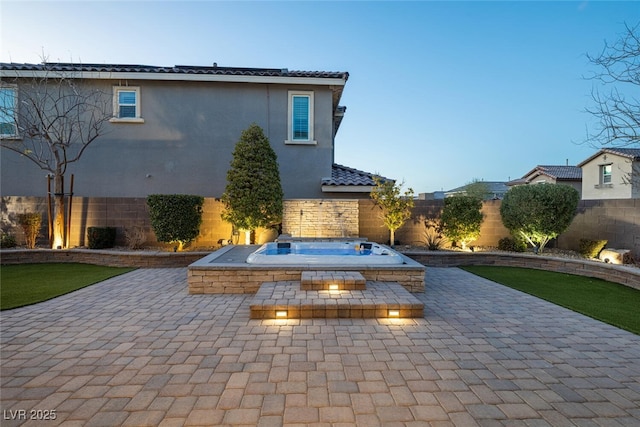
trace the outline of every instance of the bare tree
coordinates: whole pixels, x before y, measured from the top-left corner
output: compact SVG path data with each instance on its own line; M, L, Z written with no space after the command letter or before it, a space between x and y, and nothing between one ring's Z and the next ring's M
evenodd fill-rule
M640 98L637 93L640 88L640 22L632 27L625 23L625 31L613 45L606 42L603 49L597 56L587 55L588 60L599 69L587 78L598 82L602 90L609 89L603 93L597 86L593 88L591 94L594 105L585 110L598 119L599 125L594 129L587 132L586 142L595 147L628 147L640 145Z
M105 93L84 83L71 72L63 71L63 67L44 62L26 72L18 71L13 77L7 78L8 73L3 73L0 109L4 129L0 145L25 157L52 176L54 183L53 237L52 248L63 248L66 225L64 210L64 178L68 165L79 160L87 147L105 132L105 124L112 116L111 98Z

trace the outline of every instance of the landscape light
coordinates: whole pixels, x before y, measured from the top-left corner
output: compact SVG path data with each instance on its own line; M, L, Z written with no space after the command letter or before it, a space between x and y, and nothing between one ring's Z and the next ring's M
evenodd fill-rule
M286 310L279 310L275 312L276 318L286 318L288 314Z
M400 316L400 314L399 310L388 310L388 317L394 317L396 318Z

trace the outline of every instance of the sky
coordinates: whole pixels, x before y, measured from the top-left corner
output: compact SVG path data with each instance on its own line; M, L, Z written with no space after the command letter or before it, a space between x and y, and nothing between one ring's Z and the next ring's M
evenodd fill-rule
M576 165L596 152L597 148L583 143L589 130L597 125L596 119L584 110L590 106L594 81L585 78L596 70L585 54L600 54L606 43L614 43L625 30L625 23L632 26L640 22L640 3L601 1L524 2L518 1L372 1L126 1L23 1L0 0L0 62L40 63L44 55L49 61L109 64L176 65L210 65L316 71L346 71L350 74L340 103L348 108L335 141L335 162L397 180L418 193L449 190L476 180L505 181L521 177L538 165Z

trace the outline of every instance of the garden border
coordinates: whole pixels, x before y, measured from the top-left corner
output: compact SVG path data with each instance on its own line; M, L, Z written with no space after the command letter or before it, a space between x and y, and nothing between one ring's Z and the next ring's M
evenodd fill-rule
M640 290L640 268L630 266L610 264L596 261L555 257L543 255L495 252L423 251L404 251L403 254L428 267L456 267L474 265L493 265L497 266L531 268L598 278L628 286Z
M640 268L608 264L596 261L563 258L541 255L495 252L417 251L400 251L405 255L428 267L455 267L471 265L491 265L540 269L599 278L631 287L640 290ZM75 249L60 250L44 249L1 249L0 254L0 264L46 263L51 262L72 262L121 267L156 268L169 268L186 267L211 253L211 251L201 252L131 251Z

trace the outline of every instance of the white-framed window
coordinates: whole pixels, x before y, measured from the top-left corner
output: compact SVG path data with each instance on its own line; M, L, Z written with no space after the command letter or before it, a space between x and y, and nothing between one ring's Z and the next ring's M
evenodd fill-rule
M143 123L144 121L141 116L140 95L140 87L120 86L113 87L113 108L114 116L110 121L115 122Z
M0 138L14 138L18 137L18 133L17 129L16 120L18 92L17 86L13 85L2 85L0 88Z
M601 165L600 168L600 184L603 185L611 184L612 182L612 166L611 164L607 164L605 165Z
M313 91L289 91L288 96L288 129L287 144L316 144L314 137L314 95Z

